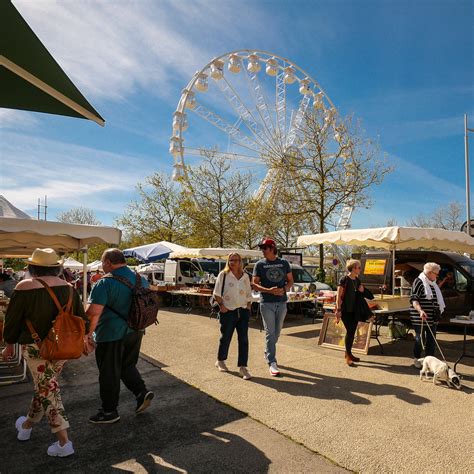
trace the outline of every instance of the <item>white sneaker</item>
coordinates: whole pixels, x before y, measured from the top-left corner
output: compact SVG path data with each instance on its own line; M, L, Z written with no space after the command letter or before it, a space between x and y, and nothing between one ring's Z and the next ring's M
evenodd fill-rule
M18 432L17 437L18 440L22 441L26 441L30 439L32 428L28 429L26 429L22 428L23 423L28 419L24 416L20 416L15 422L15 426Z
M251 379L251 375L248 370L247 367L243 366L239 368L239 372L243 379L245 380L249 380Z
M415 358L413 360L413 366L414 364L415 368L419 368L418 369L422 367L422 365L419 359Z
M219 371L224 372L228 372L228 369L224 361L218 361L220 360L216 361L215 365L218 369Z
M71 441L68 441L64 446L60 446L59 441L58 441L54 443L48 448L47 453L49 456L58 457L66 457L71 455L75 453L74 452L73 446Z
M280 371L279 370L276 362L274 362L270 364L269 370L271 375L274 376L278 376L280 375Z

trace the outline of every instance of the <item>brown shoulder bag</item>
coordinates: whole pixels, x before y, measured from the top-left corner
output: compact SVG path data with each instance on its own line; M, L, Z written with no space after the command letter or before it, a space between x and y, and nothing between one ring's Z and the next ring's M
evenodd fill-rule
M62 306L52 289L42 280L38 278L37 279L46 289L53 300L58 310L58 314L52 323L52 327L45 338L42 341L29 319L25 321L34 341L38 346L40 350L40 358L47 360L56 360L77 359L82 355L84 348L85 324L84 319L72 313L73 295L73 288L69 284L69 297L66 304Z

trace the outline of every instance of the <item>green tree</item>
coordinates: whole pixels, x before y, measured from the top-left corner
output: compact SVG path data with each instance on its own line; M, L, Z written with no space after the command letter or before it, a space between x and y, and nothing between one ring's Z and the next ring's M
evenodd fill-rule
M139 199L131 202L122 216L116 221L123 227L127 241L132 246L164 240L175 243L182 244L186 240L185 217L183 211L183 196L177 184L164 174L156 173L146 178L145 183L138 183L137 188Z

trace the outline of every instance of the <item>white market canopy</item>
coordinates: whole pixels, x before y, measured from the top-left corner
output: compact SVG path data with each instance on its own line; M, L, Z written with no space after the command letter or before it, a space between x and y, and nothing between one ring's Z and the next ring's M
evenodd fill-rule
M83 270L83 263L80 262L71 257L67 257L63 262L63 267L72 270Z
M0 195L0 217L15 218L32 219L29 215L24 212L16 207L5 198L4 196Z
M253 250L233 248L197 248L193 249L188 249L181 251L177 251L170 254L169 258L174 259L196 258L219 259L226 259L230 253L238 253L243 258L261 258L263 253L259 250Z
M299 236L297 242L297 246L304 247L322 244L351 245L362 245L370 247L401 250L410 249L443 250L474 254L474 238L460 231L450 231L442 229L432 228L419 228L394 226L389 227L362 229L352 229L316 234Z
M99 260L94 260L96 261L92 262L87 266L89 271L97 271L97 270L101 271L103 270L102 266L102 262Z
M121 230L112 227L84 225L26 219L6 218L0 217L0 255L7 257L27 257L37 248L53 248L56 252L61 253L77 251L87 246L99 243L107 243L113 245L119 245L121 237Z

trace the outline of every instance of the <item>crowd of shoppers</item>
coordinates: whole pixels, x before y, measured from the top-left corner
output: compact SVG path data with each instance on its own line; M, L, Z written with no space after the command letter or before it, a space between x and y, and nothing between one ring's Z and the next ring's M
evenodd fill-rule
M62 306L71 304L73 313L86 321L86 334L84 338L84 354L95 353L99 376L100 410L88 419L93 424L109 424L119 421L119 397L121 381L135 396L137 414L148 408L155 394L147 386L137 368L144 331L131 329L127 321L133 298L132 288L136 281L136 274L127 265L122 250L108 249L102 254L102 264L105 275L98 272L93 276L93 285L85 312L78 292L62 273L61 262L53 249L36 249L28 260L28 276L10 290L11 297L5 318L4 339L7 344L1 355L6 361L13 356L15 344L20 344L33 379L34 393L27 415L17 418L15 425L19 441L29 440L33 428L45 415L57 440L46 451L51 456L67 457L75 452L68 435L69 422L60 396L58 377L66 361L62 360L51 361L41 358L39 344L49 332L58 313L56 299ZM260 293L259 307L265 332L265 345L264 354L271 376L278 376L280 372L277 363L277 344L287 312L287 293L294 284L290 263L278 257L276 242L267 238L259 245L264 257L256 263L251 278L244 270L242 256L237 253L230 253L224 270L217 277L213 295L219 306L220 338L215 366L219 371L228 372L226 362L233 334L237 331L239 373L244 380L251 380L251 375L248 369L249 345L248 331L251 306L253 301L252 290ZM416 366L424 348L426 355L433 355L435 351L436 326L445 307L440 289L436 282L440 269L436 263L427 263L422 273L414 280L411 295L411 320L416 333L414 356ZM339 282L336 299L335 315L337 324L341 320L346 330L345 343L345 360L349 366L360 360L351 352L359 320L358 301L372 297L360 279L361 265L358 260L348 260L347 273ZM2 275L1 284L8 282L12 275ZM147 288L148 282L141 276L141 286Z

